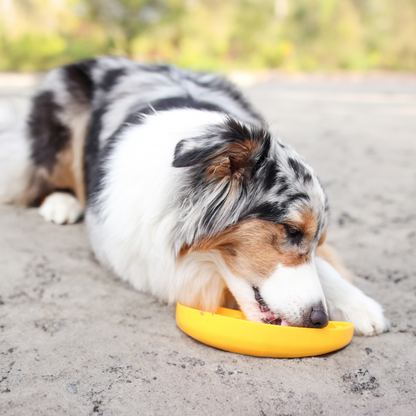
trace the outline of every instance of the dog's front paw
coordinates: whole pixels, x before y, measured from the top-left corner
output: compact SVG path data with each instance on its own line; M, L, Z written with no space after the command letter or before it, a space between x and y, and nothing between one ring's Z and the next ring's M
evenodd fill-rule
M46 197L39 209L39 213L46 221L53 222L57 224L71 224L76 222L81 217L83 212L81 204L78 201L73 195L61 192L56 192Z
M354 334L362 336L370 336L382 333L388 330L388 324L384 316L382 308L380 304L357 289L356 293L351 297L349 296L342 301L335 305L328 304L330 319L336 321L346 321L354 324Z

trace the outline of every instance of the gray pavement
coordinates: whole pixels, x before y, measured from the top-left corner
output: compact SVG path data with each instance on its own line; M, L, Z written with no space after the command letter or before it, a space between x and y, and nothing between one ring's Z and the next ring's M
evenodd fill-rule
M61 226L45 223L34 209L25 210L9 206L0 206L0 415L268 415L416 415L415 370L416 366L416 79L411 77L341 78L304 77L297 79L273 77L266 82L245 87L246 93L263 113L281 138L298 149L318 171L329 195L332 209L330 240L357 276L356 284L384 305L391 327L391 332L372 338L354 337L349 347L325 356L300 359L268 359L242 356L217 350L194 341L179 330L175 323L174 308L135 291L98 265L90 252L82 224ZM0 77L0 124L7 122L25 106L31 83L9 85Z

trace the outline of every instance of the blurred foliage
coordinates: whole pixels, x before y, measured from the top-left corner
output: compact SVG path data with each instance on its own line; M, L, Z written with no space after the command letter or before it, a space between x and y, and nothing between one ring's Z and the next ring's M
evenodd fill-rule
M367 70L371 69L416 70L416 0L175 0L0 0L0 70L45 70L58 65L98 55L122 55L148 62L169 62L195 69L211 70L278 68L289 71L304 70Z

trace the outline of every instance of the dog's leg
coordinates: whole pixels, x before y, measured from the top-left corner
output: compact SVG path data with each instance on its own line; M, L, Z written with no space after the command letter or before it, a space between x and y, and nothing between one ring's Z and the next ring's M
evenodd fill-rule
M327 304L330 319L336 321L346 321L355 324L355 334L360 335L369 336L381 333L388 330L388 325L384 316L382 306L371 298L367 296L359 289L341 277L340 273L326 261L318 257L315 257L315 263Z
M316 256L324 260L330 264L343 278L351 283L353 280L353 273L346 268L343 262L337 252L333 247L328 244L323 244L318 246L316 252Z
M59 192L55 192L46 197L39 209L40 215L47 221L53 222L57 224L71 224L76 222L82 217L83 209L79 201L72 195L68 193Z
M29 161L27 187L24 197L24 204L31 206L37 206L43 203L40 213L45 219L59 223L74 222L80 217L80 206L85 206L84 155L85 141L91 113L91 103L93 91L93 83L89 70L94 61L87 61L52 70L44 79L34 96L25 131L27 142L29 146ZM72 194L63 194L63 190ZM59 192L56 196L53 192ZM45 199L51 194L51 198ZM76 199L71 195L75 194Z

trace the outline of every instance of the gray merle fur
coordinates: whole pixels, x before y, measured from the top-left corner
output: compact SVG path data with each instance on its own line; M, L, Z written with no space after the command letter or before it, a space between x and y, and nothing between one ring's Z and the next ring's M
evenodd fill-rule
M30 114L28 120L28 131L31 142L31 156L35 166L44 166L51 173L57 161L57 155L69 145L71 135L69 129L60 119L59 115L63 108L55 102L55 93L51 91L45 91L35 96Z
M105 163L119 140L123 131L129 126L143 123L146 116L156 112L187 108L224 113L228 115L227 121L221 125L214 126L202 136L186 138L177 144L172 161L173 167L183 170L188 186L182 189L176 199L177 209L183 210L181 217L193 216L185 210L200 209L199 223L192 225L196 237L212 235L239 221L247 219L260 219L277 223L284 223L292 209L298 210L314 203L310 198L318 180L311 168L290 147L271 137L262 118L231 83L212 75L192 73L170 66L154 66L137 64L126 59L104 57L62 67L62 86L71 96L72 104L78 104L79 108L90 112L90 120L85 142L84 166L87 189L87 204L98 209L96 196L100 194L106 174ZM70 131L59 116L64 104L55 100L54 91L42 91L35 99L28 126L32 142L32 157L35 164L44 164L50 171L54 166L57 156L70 142ZM254 153L241 160L229 154L229 176L217 187L218 178L206 176L211 163L231 146L238 146L248 140L256 144ZM178 223L176 229L178 235L190 235L185 220ZM127 102L128 106L121 118L116 109ZM119 123L111 132L108 127L115 116ZM319 227L323 228L327 219L319 213ZM160 97L164 87L166 91L166 98L152 99L152 94ZM210 98L219 92L226 102ZM213 193L209 203L203 201Z

